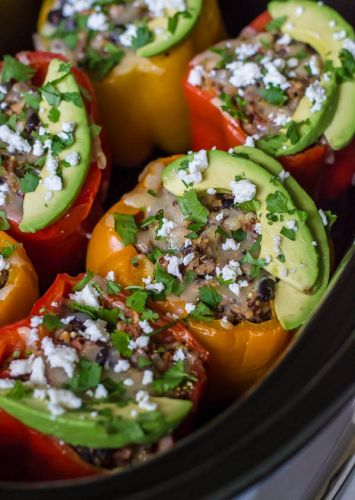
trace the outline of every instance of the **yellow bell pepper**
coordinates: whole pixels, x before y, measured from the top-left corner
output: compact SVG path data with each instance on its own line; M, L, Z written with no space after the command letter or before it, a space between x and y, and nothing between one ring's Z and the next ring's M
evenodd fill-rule
M186 98L183 93L182 82L188 63L193 56L223 38L225 32L217 0L204 0L199 19L191 33L177 45L167 52L148 58L140 57L130 50L118 65L101 81L92 81L96 93L103 122L106 130L114 161L123 166L134 166L146 160L157 146L169 153L186 151L190 145ZM41 36L49 11L53 8L54 0L44 0L38 23L38 32ZM50 41L39 35L37 48L47 50L51 49Z
M209 392L211 399L225 402L231 400L249 388L269 370L292 339L292 333L284 331L274 313L272 319L259 324L255 324L245 321L235 326L225 324L218 320L203 322L192 319L188 319L188 329L209 352ZM133 202L138 205L142 196L149 189L159 190L161 183L161 174L166 165L175 160L176 156L151 162L141 174L138 185L118 202L104 215L95 228L89 244L87 258L87 268L104 277L110 271L115 271L117 281L124 286L142 285L142 279L153 275L154 265L145 255L139 254L133 245L125 246L114 228L114 213L134 215L137 220L144 219L143 210L132 206ZM161 312L170 312L182 317L186 317L185 303L178 299L151 303L151 307Z
M3 259L3 254L7 256L4 250L15 247L10 256L4 259L6 267L7 277L6 281L2 287L0 282L0 326L14 322L25 317L29 312L39 295L37 275L22 245L19 244L12 238L4 232L0 231L0 254Z

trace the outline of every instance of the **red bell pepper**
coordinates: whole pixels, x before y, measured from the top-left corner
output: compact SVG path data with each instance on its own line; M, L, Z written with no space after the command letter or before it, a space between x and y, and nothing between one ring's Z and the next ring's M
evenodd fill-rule
M108 161L104 170L99 168L98 153L91 165L85 182L79 195L70 210L59 220L47 227L35 233L24 233L20 231L18 223L9 218L10 228L9 233L19 241L23 243L38 273L42 286L48 285L58 272L77 272L84 261L87 243L87 233L91 231L97 221L102 214L101 202L107 190L110 167ZM40 86L44 81L50 61L54 58L66 59L60 55L41 52L22 52L16 58L26 63L37 71L32 80L36 86ZM78 84L85 89L89 99L84 96L84 100L90 123L99 123L95 96L89 80L85 74L75 67L71 69ZM105 150L105 139L100 135L101 141Z
M26 426L19 421L0 409L0 456L6 456L6 463L2 463L0 469L0 480L29 481L40 481L66 479L102 474L106 474L105 470L97 468L81 459L74 449L53 437L41 433ZM35 303L29 316L25 319L0 328L0 367L4 365L16 351L18 358L26 357L27 343L23 327L29 328L31 323L31 317L43 314L43 312L56 314L60 312L63 300L69 295L74 285L84 277L83 273L75 278L63 274L58 276L52 285L42 297ZM178 342L196 351L199 359L203 362L208 361L208 353L192 336L182 323L178 323L155 335L155 341L164 343ZM196 363L193 371L198 374L198 381L195 385L191 398L195 409L202 396L206 380L206 375L200 364ZM189 417L178 430L176 436L180 435L188 430L191 421ZM0 368L0 378L9 378L9 370ZM162 317L155 325L160 327L167 323L168 319ZM50 334L40 326L39 331L40 338ZM116 297L122 301L126 298L122 293Z
M218 96L213 91L189 84L188 79L190 71L200 61L198 57L191 61L184 79L184 88L188 103L191 128L192 145L194 150L209 149L215 146L219 149L226 150L245 143L248 135L243 129L239 121L221 110L213 101ZM343 151L335 152L335 162L327 169L326 159L332 152L328 146L321 144L316 144L297 154L278 158L283 165L309 193L314 196L321 175L325 172L325 179L330 179L334 187L330 187L327 180L328 189L323 188L323 197L335 197L348 188L351 181L350 171L353 171L352 162L349 166L349 151L355 146L351 145ZM251 22L249 26L258 32L264 31L266 25L271 19L269 12L264 12Z

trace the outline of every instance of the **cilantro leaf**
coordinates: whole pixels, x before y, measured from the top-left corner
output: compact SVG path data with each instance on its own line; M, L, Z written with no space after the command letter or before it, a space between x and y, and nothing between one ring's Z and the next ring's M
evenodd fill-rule
M74 285L72 289L74 292L81 291L92 279L94 275L92 271L88 270L85 274L83 278Z
M210 307L205 304L202 302L198 302L195 308L190 314L192 317L200 321L210 321L214 319L214 314Z
M138 228L133 215L127 214L123 214L115 213L113 214L114 220L114 227L116 232L122 239L125 246L136 243Z
M288 99L287 95L286 95L280 87L277 87L273 85L271 85L271 86L267 88L262 88L258 90L260 94L267 102L271 104L280 106L284 104Z
M57 106L61 103L62 96L58 89L51 83L47 82L45 85L40 88L41 93L43 98L46 100L49 105L53 106Z
M13 80L20 82L27 81L31 79L34 75L36 71L33 68L22 63L15 58L9 55L5 55L3 58L3 66L1 74L1 79L2 83L7 83Z
M271 20L266 26L267 31L276 31L280 30L280 29L287 20L287 16L281 16Z
M126 305L134 310L139 313L143 313L145 309L146 304L148 297L148 292L141 290L137 290L137 291L133 293L129 296L126 299Z
M293 241L295 241L296 237L296 233L295 230L291 229L288 228L283 226L280 232L280 234Z
M154 37L154 35L152 31L145 25L142 26L138 26L136 33L137 34L133 37L132 38L131 43L132 49L136 50L146 45L152 41L153 41Z
M179 361L173 365L159 378L155 379L151 385L152 390L159 395L169 392L179 386L183 381L187 380L195 382L197 379L193 376L184 371L184 365L183 361Z
M101 126L95 124L91 124L89 128L90 130L90 134L92 138L98 137L100 135L102 128Z
M99 364L95 362L92 362L85 358L80 358L79 365L79 369L78 373L67 382L66 386L75 392L85 392L90 389L96 388L100 381L101 373L101 368Z
M16 380L14 385L6 394L7 397L18 400L23 398L24 397L32 391L31 388L25 386L23 382L19 380Z
M50 313L43 315L43 320L42 324L44 328L48 331L52 331L63 327L64 325L63 324L57 315Z
M241 229L237 229L239 230L235 230L231 231L231 233L232 237L235 241L240 242L244 241L247 237L247 232Z
M68 102L70 102L74 104L75 106L79 107L83 107L83 103L82 98L79 92L66 92L62 94L62 99Z
M10 257L13 253L19 246L20 245L14 245L10 244L5 246L0 249L0 255L2 255L5 259Z
M54 123L58 122L58 121L60 117L60 112L58 108L56 107L51 107L48 114L48 118L50 121Z
M27 105L37 111L39 110L41 99L40 95L36 93L32 92L25 92L23 95L24 100Z
M115 330L111 335L111 339L113 347L123 356L126 357L130 357L132 353L132 350L128 347L130 340L131 340L129 335L124 332L120 330Z
M83 65L87 70L92 78L99 81L105 78L105 77L115 66L119 64L125 55L124 51L111 44L105 46L106 53L103 57L102 53L96 51L90 47L87 48L85 61L83 61Z
M120 290L121 290L120 285L116 282L112 280L107 280L106 283L107 292L112 295L116 295L119 294Z
M299 141L300 137L300 135L298 129L298 125L295 121L291 121L287 126L287 128L286 137L290 139L292 145L296 144Z
M254 266L263 267L267 264L267 261L264 259L257 259L253 257L250 253L251 252L247 252L243 257L241 261L244 264L250 264Z
M178 201L182 214L190 220L202 224L206 224L208 219L208 212L207 208L202 205L197 196L196 190L191 189L186 191L185 191L182 197L178 197Z
M8 230L10 227L10 225L7 218L7 213L5 210L1 209L0 210L0 230Z
M283 192L279 191L275 191L274 193L271 193L267 195L266 202L268 211L273 214L278 213L286 213L289 211L288 206L288 201L286 196Z
M215 288L207 286L204 286L199 288L199 297L201 302L202 302L214 310L217 309L222 299L222 297L215 289Z
M35 191L40 181L40 177L35 172L31 171L27 171L21 179L20 177L20 189L22 193L27 193Z

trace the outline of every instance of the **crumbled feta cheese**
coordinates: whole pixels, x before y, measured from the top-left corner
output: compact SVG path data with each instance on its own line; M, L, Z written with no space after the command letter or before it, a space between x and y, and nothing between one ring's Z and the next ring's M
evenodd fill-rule
M10 268L10 265L3 256L3 255L0 254L0 272L6 270Z
M120 361L119 359L114 367L114 372L118 373L122 373L127 371L130 367L130 364L128 360L120 359Z
M46 168L49 173L53 175L55 175L57 171L58 167L58 161L57 159L53 157L51 153L49 153L46 160Z
M268 118L272 121L274 125L281 127L282 127L288 123L291 119L290 117L285 114L281 113L270 113L268 116Z
M239 249L240 244L238 244L231 238L227 238L225 242L223 243L222 244L222 250L226 251L230 250L235 251Z
M50 191L46 193L45 196L45 202L48 203L53 197L53 192L50 192Z
M290 173L288 171L282 170L278 175L278 177L277 175L279 181L283 183L286 179L290 177Z
M347 50L355 57L355 43L353 40L349 39L345 39L343 43L343 48Z
M186 254L183 258L183 262L184 266L188 266L195 257L195 253L193 252Z
M63 122L62 127L61 125L61 130L66 133L70 133L74 131L75 127L75 123L73 122Z
M211 195L217 194L216 193L216 189L212 188L208 188L210 189L207 189L207 193Z
M297 224L295 220L292 219L286 222L286 227L289 229L296 231L298 231L298 229Z
M249 284L247 280L242 280L238 282L239 286L243 288L248 287Z
M317 57L314 55L310 57L309 62L309 67L311 71L312 75L319 75L320 73L320 69Z
M41 356L37 357L33 360L32 368L32 372L29 380L32 384L37 385L45 385L47 384L47 380L45 374L45 365L43 360Z
M327 226L328 225L328 221L326 216L323 210L322 209L318 209L320 210L318 211L321 218L324 226Z
M105 14L101 12L92 12L94 13L90 14L87 20L87 26L90 30L97 31L104 31L108 30L109 26L108 20Z
M46 134L46 130L45 127L41 126L40 126L38 130L39 137L40 136L44 136Z
M99 294L97 290L88 284L81 290L73 293L69 295L69 298L75 302L85 306L93 307L96 309L98 309L100 305L98 299Z
M128 378L124 380L123 383L126 386L133 386L134 382L133 379L129 378Z
M186 356L184 352L181 348L178 348L175 352L173 356L173 361L178 362L176 361L181 361L185 360Z
M73 167L78 165L80 161L80 156L78 152L71 152L71 153L65 156L65 160L69 165Z
M0 125L0 141L5 143L7 145L7 149L9 153L30 153L32 148L31 147L27 140L23 139L17 132L13 132L7 125Z
M169 220L164 217L162 220L162 224L161 226L156 233L158 237L160 237L164 238L168 237L171 232L175 227L175 223Z
M34 156L40 157L43 154L44 150L42 143L38 140L35 140L32 151Z
M240 268L240 264L238 261L230 260L228 264L227 264L221 269L218 267L216 267L216 272L217 276L222 275L222 279L225 281L235 281L237 277L237 276L242 274L242 272Z
M217 214L216 214L215 218L217 222L221 222L223 220L224 216L224 214L222 210L221 212L220 212Z
M226 68L231 71L232 74L228 81L234 86L238 88L240 87L244 87L255 84L262 76L261 71L259 67L256 63L252 62L245 63L240 61L237 61L227 64Z
M48 190L53 191L61 191L63 186L62 185L62 178L57 175L48 175L44 180L44 185Z
M153 371L151 370L144 370L143 376L142 379L142 385L148 385L152 383L153 381Z
M258 43L243 43L236 47L235 52L236 55L238 59L243 61L256 54L260 48L261 45Z
M147 284L145 288L148 290L150 290L157 293L162 293L165 288L165 287L164 283L158 282L157 283L149 284Z
M312 243L312 245L316 247L317 245L318 247L318 245L317 241L313 240Z
M241 203L252 200L256 194L256 186L247 179L243 179L239 181L234 180L230 182L230 186L234 197L234 203Z
M340 31L333 33L333 39L339 41L337 40L342 40L346 38L347 34L345 30L340 30Z
M0 93L4 95L7 95L7 90L6 86L0 84Z
M260 236L262 233L262 228L261 223L257 223L254 225L254 229L255 233L259 234Z
M182 263L182 259L181 259L176 256L165 255L164 258L167 263L168 263L167 270L168 273L178 278L181 278L181 273L179 269L179 267Z
M15 380L14 380L7 378L0 378L0 390L3 389L1 390L9 389L13 388L15 384Z
M202 84L203 68L201 65L197 65L191 69L188 76L188 83L193 86L201 86Z
M280 58L276 58L275 60L274 58L273 64L279 69L284 69L286 64L284 60L285 59Z
M282 45L288 45L290 44L292 40L290 35L287 33L285 34L277 40L277 44ZM275 64L275 61L274 62Z
M177 175L186 185L197 184L202 181L202 172L207 169L208 165L208 159L206 150L200 150L194 154L192 159L188 163L188 167L186 171L185 169L177 171Z
M70 391L66 390L50 388L47 391L50 401L48 408L52 415L57 416L61 415L65 413L65 409L80 409L82 401Z
M152 333L153 331L153 329L147 320L141 320L143 321L139 321L139 326L143 333L148 334Z
M232 283L234 284L230 284L229 287L230 291L236 295L237 296L239 296L240 292L240 288L238 284L236 283Z
M186 303L185 305L185 309L188 314L189 314L195 310L196 309L196 305L192 303Z
M148 346L150 339L148 336L142 335L140 336L134 340L133 339L129 341L128 347L132 350L137 349L142 349Z
M79 334L83 336L93 342L101 341L106 342L109 340L110 336L106 329L107 323L100 319L96 320L88 319L83 323L85 330L83 331L79 331Z
M9 366L10 375L13 377L18 377L24 375L30 374L32 370L33 358L33 356L29 357L31 358L15 360L11 361L11 362Z
M149 394L145 391L141 390L137 392L136 397L136 403L137 401L139 407L142 409L149 411L153 411L156 409L157 405L154 403L149 401Z
M304 7L300 6L299 6L295 9L295 13L296 17L300 17L304 12Z
M287 22L285 25L285 29L288 31L292 31L294 27L294 26L291 22Z
M55 346L52 339L48 337L44 337L42 340L42 348L45 355L51 367L56 368L62 368L70 379L74 375L75 364L78 360L78 356L76 350L68 346L62 345Z
M130 47L132 43L132 39L136 37L137 33L137 26L133 24L130 24L126 25L126 30L120 35L119 40L119 41L123 46Z
M293 57L289 59L288 58L287 64L289 68L296 68L298 66L299 62L297 58Z
M272 86L279 87L283 90L285 90L290 87L290 84L284 76L280 73L275 65L271 62L265 62L264 66L266 70L266 74L262 78L265 86L268 87Z
M108 281L115 281L116 279L116 275L115 271L112 270L108 272L105 278Z
M41 316L32 316L30 320L30 326L35 328L36 327L37 327L43 323L43 317Z
M188 238L185 238L184 245L183 244L184 249L185 249L191 246L192 244L192 240Z
M324 102L325 102L327 97L325 89L321 86L320 82L317 80L309 86L306 90L305 95L309 100L312 104L311 110L312 112L316 112L321 110Z
M75 317L74 315L70 315L66 317L61 319L61 322L66 325L69 325L74 319L75 321Z
M95 391L94 396L95 399L103 399L107 398L108 394L108 392L104 385L99 383Z
M155 17L160 17L164 16L167 12L172 11L183 12L187 9L185 0L144 0L144 2L148 8L149 12Z
M247 136L244 144L247 148L248 147L254 148L255 146L255 142L252 136Z
M280 270L280 276L282 277L286 277L288 274L288 270L286 268L282 267Z
M329 27L332 28L336 27L336 21L334 20L330 20L328 24Z
M277 256L281 254L281 247L280 249L281 241L281 237L278 233L276 236L275 234L273 238L274 242L274 249L275 253Z

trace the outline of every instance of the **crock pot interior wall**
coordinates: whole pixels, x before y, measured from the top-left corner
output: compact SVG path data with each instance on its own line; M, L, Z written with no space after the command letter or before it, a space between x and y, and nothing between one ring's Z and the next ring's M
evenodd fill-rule
M161 456L142 467L103 479L37 485L23 484L0 484L0 498L8 500L84 498L88 500L127 498L132 499L139 498L170 499L221 498L236 494L260 479L293 454L324 426L354 392L353 368L355 351L355 323L353 297L355 274L355 253L350 251L341 272L336 278L322 307L311 320L286 358L261 385L246 398L236 403L195 433L178 443L173 451ZM11 27L11 36L4 37L0 50L13 52L29 47L31 33L35 24L35 8L40 2L32 0L9 0L21 4L18 15L29 23L21 27L19 38L16 32L16 16ZM234 35L265 6L266 2L254 0L244 1L220 0L230 34ZM332 4L354 23L355 19L355 5L353 0L326 2ZM128 184L134 185L136 172L132 171L130 175L125 175ZM8 0L0 0L0 9L7 5ZM127 188L120 183L120 191ZM0 463L7 457L0 457Z

